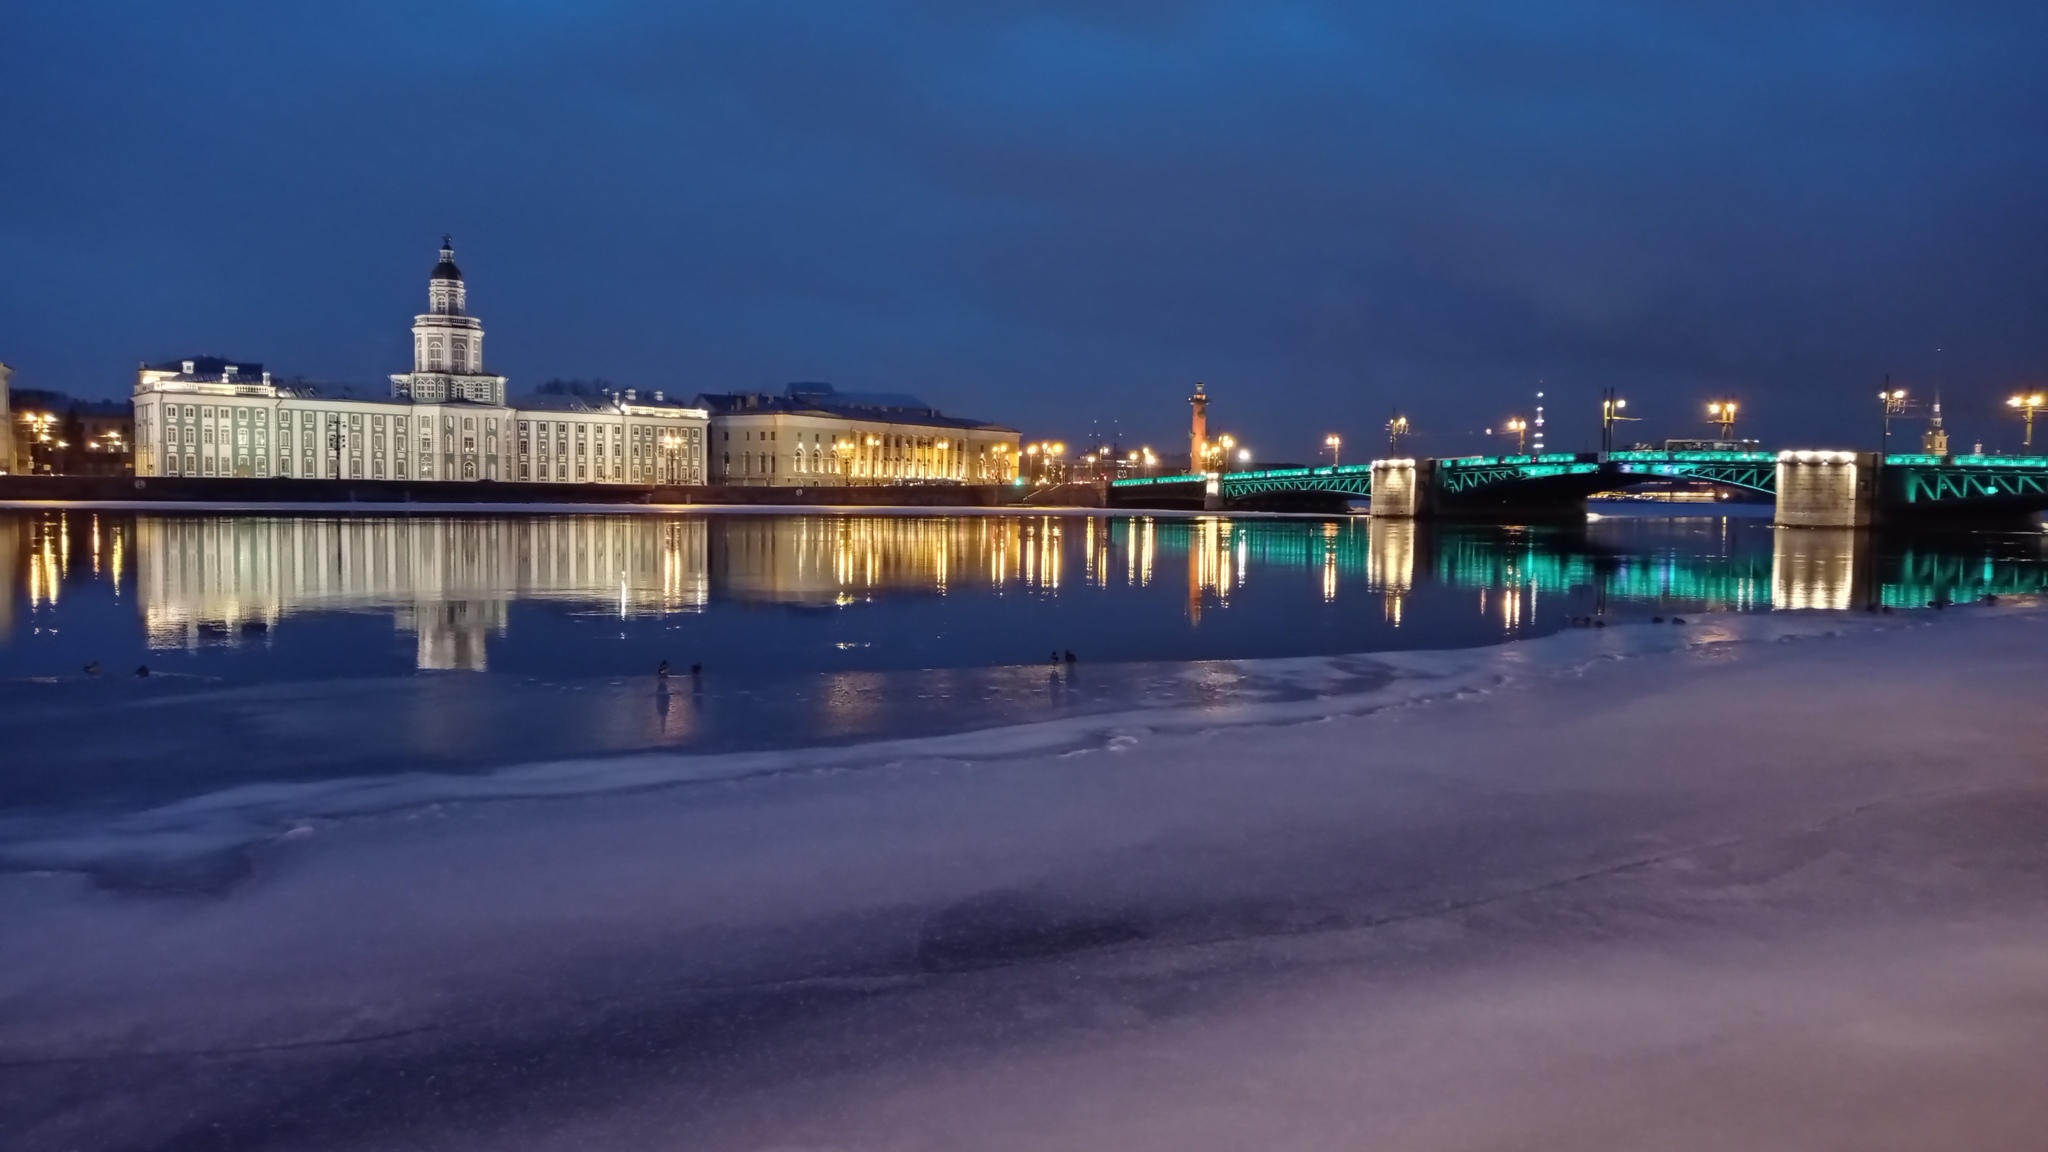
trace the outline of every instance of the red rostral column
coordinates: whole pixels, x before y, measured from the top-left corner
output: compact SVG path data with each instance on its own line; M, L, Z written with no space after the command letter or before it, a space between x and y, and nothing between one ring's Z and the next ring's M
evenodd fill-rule
M1208 400L1203 383L1197 382L1194 393L1189 399L1192 410L1190 466L1191 473L1204 471L1203 458L1206 445L1206 408Z

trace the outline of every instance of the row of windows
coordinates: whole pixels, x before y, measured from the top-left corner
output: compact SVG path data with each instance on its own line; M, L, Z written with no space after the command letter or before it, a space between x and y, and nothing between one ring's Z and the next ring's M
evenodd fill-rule
M970 473L966 462L956 462L947 467L925 464L885 463L858 459L844 460L825 453L800 451L790 456L791 471L797 474L871 476L966 479ZM736 474L733 470L734 453L722 453L721 462L727 474L748 475L774 475L780 472L781 457L768 453L743 452L739 454L740 467ZM987 479L993 475L992 469L984 462L973 470L977 477Z

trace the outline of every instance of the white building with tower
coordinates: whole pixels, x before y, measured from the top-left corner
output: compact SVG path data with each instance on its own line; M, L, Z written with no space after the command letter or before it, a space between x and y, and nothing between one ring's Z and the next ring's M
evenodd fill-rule
M346 389L278 382L259 364L203 356L140 368L134 394L136 477L292 478L470 482L484 481L688 485L708 482L709 412L653 393L648 399L633 391L518 409L506 404L506 378L485 371L482 322L467 312L466 286L446 237L429 280L429 310L415 317L413 372L392 375L389 396L356 396Z
M351 389L276 380L259 363L199 356L140 368L133 395L135 476L661 485L837 486L887 484L1002 484L1016 481L1019 463L1017 430L944 414L914 396L840 392L825 384L793 384L782 393L709 394L687 403L658 391L621 390L594 396L539 396L509 405L505 377L486 370L483 322L469 312L465 280L446 236L428 281L428 309L413 319L413 371L391 375L388 395L357 395Z

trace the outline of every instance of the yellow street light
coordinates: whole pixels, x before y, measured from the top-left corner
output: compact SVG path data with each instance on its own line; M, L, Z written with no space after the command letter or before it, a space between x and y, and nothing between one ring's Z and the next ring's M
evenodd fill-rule
M2031 449L2032 431L2035 413L2048 404L2048 394L2036 393L2016 395L2008 399L2008 406L2020 410L2025 422L2025 431L2024 446Z
M1399 444L1400 438L1408 434L1410 430L1409 419L1397 413L1387 421L1386 429L1389 439L1390 451L1395 455L1399 455Z
M1517 417L1508 420L1504 426L1505 432L1514 435L1517 440L1517 455L1526 454L1526 432L1528 425L1524 419Z
M1325 436L1324 444L1331 450L1333 467L1340 465L1341 437L1335 433Z
M1613 428L1617 422L1637 420L1622 414L1626 407L1626 399L1618 396L1616 390L1610 388L1603 391L1602 410L1602 452L1613 451Z
M1721 438L1725 440L1731 438L1738 411L1738 403L1732 400L1715 400L1708 403L1706 408L1709 418L1709 422L1719 425Z
M1889 429L1890 419L1905 414L1908 408L1908 393L1904 388L1892 389L1888 387L1879 391L1882 415L1881 450L1888 453Z

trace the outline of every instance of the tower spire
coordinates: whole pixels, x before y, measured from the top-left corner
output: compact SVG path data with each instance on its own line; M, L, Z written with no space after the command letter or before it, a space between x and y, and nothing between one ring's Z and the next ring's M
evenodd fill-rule
M1928 427L1923 435L1923 452L1928 455L1945 457L1949 454L1948 435L1944 427L1941 406L1940 393L1938 389L1932 405Z

